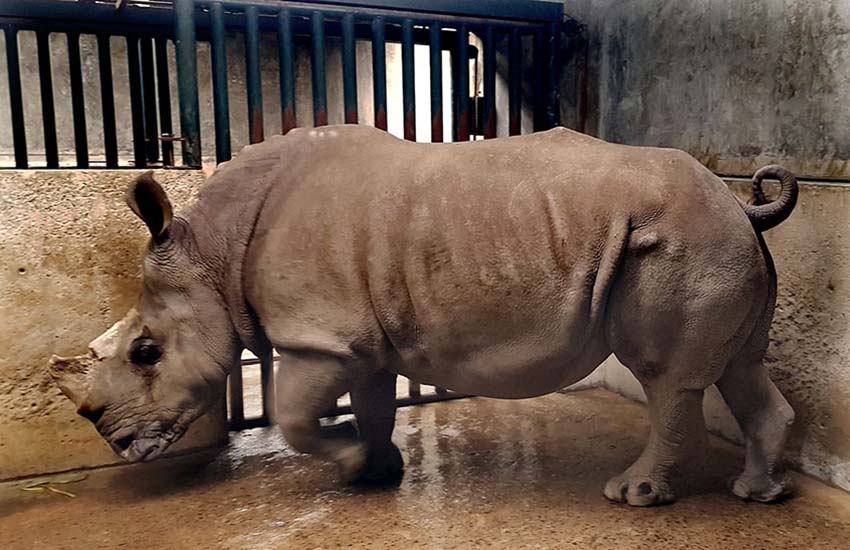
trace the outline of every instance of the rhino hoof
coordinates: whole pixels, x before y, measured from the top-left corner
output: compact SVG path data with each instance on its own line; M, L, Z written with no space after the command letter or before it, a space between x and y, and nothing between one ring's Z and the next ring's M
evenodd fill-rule
M637 477L617 476L606 483L604 493L605 497L612 501L640 507L654 506L673 502L675 498L667 483L653 480L647 477Z
M743 475L732 481L732 492L737 496L745 500L750 500L763 503L772 503L780 501L791 496L793 489L793 484L788 476L783 476L777 481L766 476L760 479L754 479Z
M378 451L374 450L370 450L365 465L363 469L353 482L355 484L369 486L397 486L403 478L403 472L404 462L399 450L394 444L389 447Z

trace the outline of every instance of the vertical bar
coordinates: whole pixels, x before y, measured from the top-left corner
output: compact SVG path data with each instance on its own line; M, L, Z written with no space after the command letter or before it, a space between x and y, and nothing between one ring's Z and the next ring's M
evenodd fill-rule
M470 120L469 101L470 97L469 78L469 32L466 24L461 24L457 31L458 41L457 49L458 65L458 72L456 92L457 116L457 137L458 141L469 141L470 137Z
M274 364L273 351L270 351L260 358L261 383L262 397L262 406L263 410L262 417L264 424L269 424L274 412Z
M278 32L279 48L281 108L282 118L282 134L286 134L297 126L295 87L294 52L290 11L285 9L278 13Z
M66 34L68 47L69 69L69 78L70 82L76 158L76 168L87 168L89 165L84 90L79 39L80 35L76 32L70 32Z
M421 396L421 385L417 382L411 381L413 380L408 380L408 394L410 398L417 398Z
M412 141L416 141L416 112L415 89L415 70L413 24L412 19L404 19L402 23L402 83L403 91L404 139Z
M246 51L246 79L248 102L249 142L253 144L264 141L263 111L259 40L259 19L257 6L249 6L245 8L246 25L245 29Z
M237 362L232 368L228 378L228 382L230 394L230 419L231 427L236 428L240 428L245 419L244 411L243 378L242 367L241 362Z
M553 22L547 24L547 79L546 118L545 123L547 128L553 128L560 124L559 77L560 70L559 63L561 28L561 22Z
M429 39L430 56L431 110L431 140L435 143L442 143L444 131L443 122L442 71L443 73L442 58L442 25L434 21L430 27L430 41Z
M37 31L37 51L41 100L44 135L45 152L47 168L58 168L59 166L55 111L50 52L48 31Z
M522 103L522 48L521 37L519 28L513 28L510 33L509 44L509 135L513 136L521 134Z
M383 17L375 17L372 22L372 51L373 73L373 85L374 105L375 127L387 131L387 94L386 71L386 54L385 21Z
M129 86L131 110L134 162L135 167L142 168L147 167L147 155L144 107L144 100L142 84L141 64L139 46L139 37L131 35L126 37L128 60Z
M533 51L533 72L534 70L533 85L534 94L533 101L533 107L534 131L540 131L545 129L545 110L546 106L545 89L545 77L544 70L546 62L544 48L544 36L542 31L536 31L534 34Z
M173 142L169 139L173 137L171 102L167 44L167 38L155 38L155 50L157 90L159 107L159 118L161 135L167 138L161 143L163 166L174 166L174 153Z
M213 90L215 135L216 163L222 163L231 159L231 139L229 115L229 98L227 74L226 41L224 18L224 6L219 2L214 2L210 7L211 23L211 55Z
M159 159L158 126L156 98L156 87L152 38L142 36L139 43L141 58L141 67L143 99L146 156L148 163L156 163Z
M9 86L9 94L15 161L17 168L28 168L26 136L26 130L24 114L22 88L20 70L20 65L17 36L17 29L10 27L4 29L6 52L7 70Z
M311 19L312 25L312 46L311 57L314 122L315 127L328 125L326 78L325 60L324 15L317 11L312 13Z
M484 67L484 123L483 134L485 139L490 139L495 138L497 134L496 121L496 101L495 92L496 54L495 32L492 25L488 25L485 30L484 45L484 55L483 59Z
M113 83L110 37L105 34L97 34L102 115L104 132L104 149L107 168L118 168L118 152Z
M343 61L344 98L345 124L356 124L359 122L357 86L356 51L355 28L355 23L353 14L349 13L343 16L342 23L343 45L342 53Z
M183 156L184 164L193 167L200 167L202 162L201 153L200 119L199 108L197 66L196 37L194 15L194 0L174 0L176 58L178 89L181 120L181 130L184 142Z

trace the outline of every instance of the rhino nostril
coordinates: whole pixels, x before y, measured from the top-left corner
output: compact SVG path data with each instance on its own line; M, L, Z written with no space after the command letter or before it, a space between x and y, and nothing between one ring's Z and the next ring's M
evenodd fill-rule
M127 449L132 443L134 439L132 435L129 435L118 439L113 442L118 447L123 451Z
M93 409L86 405L82 405L78 410L78 414L86 418L96 425L100 419L104 415L105 408L102 407Z

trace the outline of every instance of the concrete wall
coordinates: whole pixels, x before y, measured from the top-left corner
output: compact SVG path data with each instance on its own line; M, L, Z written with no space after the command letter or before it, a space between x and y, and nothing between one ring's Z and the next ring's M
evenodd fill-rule
M66 356L85 353L87 343L123 316L135 301L140 289L141 256L148 233L123 202L123 193L135 172L79 171L28 172L0 171L0 419L0 479L110 463L118 460L88 421L77 416L72 403L61 395L46 373L47 359L54 353ZM226 413L220 408L199 421L176 450L221 441L226 435ZM156 176L166 187L177 209L191 197L205 177L200 172L162 171Z

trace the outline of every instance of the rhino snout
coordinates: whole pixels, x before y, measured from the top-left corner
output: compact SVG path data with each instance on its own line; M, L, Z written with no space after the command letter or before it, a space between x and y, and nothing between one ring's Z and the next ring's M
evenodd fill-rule
M83 406L90 389L92 370L95 358L90 354L86 355L68 358L53 355L49 361L48 372L64 395L70 399L79 409Z

